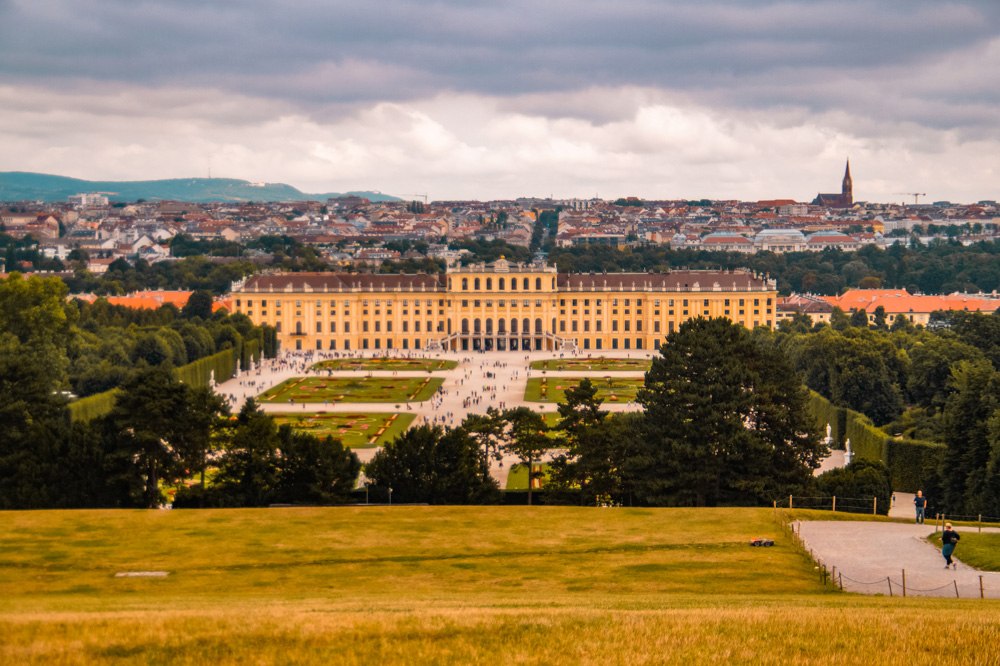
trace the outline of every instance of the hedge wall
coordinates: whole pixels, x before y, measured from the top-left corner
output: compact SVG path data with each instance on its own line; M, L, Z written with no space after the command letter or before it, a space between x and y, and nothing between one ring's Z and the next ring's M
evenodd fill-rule
M884 463L890 471L893 489L902 492L914 492L919 489L931 486L943 459L946 448L942 443L909 439L895 439L877 427L863 414L844 408L837 407L815 392L811 392L809 405L820 430L824 433L827 422L831 424L833 437L836 443L842 447L845 439L850 439L852 450L858 458L877 460Z
M235 353L231 348L226 350L174 369L174 374L177 379L192 386L208 386L213 369L215 381L221 383L235 375ZM85 422L106 414L113 408L118 389L112 390L83 398L68 404L67 417L70 423L81 421Z
M67 405L67 417L70 423L77 422L87 422L108 413L113 407L119 389L112 390L79 399Z
M834 448L843 448L845 435L846 421L846 409L835 406L815 391L810 391L809 406L821 435L825 436L827 424L831 425L831 434Z
M177 379L192 386L207 386L212 376L214 370L214 378L217 383L221 383L231 378L235 373L235 362L236 356L234 350L230 348L175 369L174 374Z

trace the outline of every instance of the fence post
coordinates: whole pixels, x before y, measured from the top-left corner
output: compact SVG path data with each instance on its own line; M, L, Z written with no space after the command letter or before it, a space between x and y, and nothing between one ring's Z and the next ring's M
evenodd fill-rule
M793 507L793 495L790 494L789 497L789 509L791 510Z
M891 581L889 577L887 576L886 580L889 588L889 593L891 598L893 596L892 589Z
M842 592L843 590L842 573L840 573L839 576L839 586Z
M873 498L873 515L877 515L877 496Z
M906 590L906 580L905 569L902 569L902 585L903 595L904 599L907 595Z
M982 575L979 575L979 584L980 588L981 598L982 600L984 598L983 577Z
M982 527L982 517L980 513L978 516L978 529L979 533L981 533Z
M836 512L836 497L834 494L832 497L832 512Z
M955 589L956 598L959 598L959 594L957 586L957 581L953 580L954 589Z

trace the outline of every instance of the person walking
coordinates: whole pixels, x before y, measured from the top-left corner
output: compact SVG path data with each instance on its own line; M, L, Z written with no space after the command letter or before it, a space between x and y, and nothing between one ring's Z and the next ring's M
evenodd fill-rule
M927 500L922 494L922 491L918 490L914 500L914 504L916 511L916 524L924 524L924 520Z
M952 559L952 555L959 540L960 536L957 532L953 530L951 523L945 523L945 530L942 534L942 555L946 561L946 569L949 568L957 569L957 564Z

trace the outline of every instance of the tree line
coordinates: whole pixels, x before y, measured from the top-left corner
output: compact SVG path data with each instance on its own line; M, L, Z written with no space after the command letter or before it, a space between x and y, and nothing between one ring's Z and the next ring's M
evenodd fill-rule
M781 322L776 333L758 333L786 352L807 385L837 405L863 413L889 436L942 443L947 447L941 465L932 473L929 487L924 489L932 498L935 509L951 514L1000 516L1000 315L958 311L934 313L934 330L912 325L903 315L888 323L883 313L871 324L864 309L851 315L835 309L830 324L814 325L806 314Z

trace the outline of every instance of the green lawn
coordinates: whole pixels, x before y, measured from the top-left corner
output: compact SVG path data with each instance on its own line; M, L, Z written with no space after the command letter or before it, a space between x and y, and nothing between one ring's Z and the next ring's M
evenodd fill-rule
M524 400L530 402L565 402L565 390L576 386L586 377L535 377L527 380ZM591 382L598 390L597 396L608 402L625 402L635 399L636 391L644 385L644 380L636 378L611 378L611 388L606 377L590 377Z
M417 402L429 399L445 381L441 378L425 377L362 377L342 378L296 377L288 380L262 393L258 398L259 402L276 403L288 403L291 399L294 403L377 402L401 403L410 401Z
M1000 533L972 533L960 530L960 539L955 551L955 556L963 563L978 569L993 571L1000 571ZM939 532L928 537L928 541L940 549L942 545Z
M277 425L287 423L297 430L310 433L322 439L329 435L342 441L343 445L356 449L381 446L406 431L416 415L407 413L320 413L288 414L274 414Z
M534 370L575 371L629 371L644 372L649 370L651 366L651 359L610 358L601 356L592 358L569 358L534 361L530 363L530 368Z
M972 665L1000 662L996 601L856 596L822 585L813 565L774 521L770 509L609 509L542 507L363 507L226 510L0 512L0 664L210 664L224 666L240 664L543 664L566 665L698 663L831 666L846 663L921 666L941 663L942 651ZM117 578L116 572L166 571L166 578ZM756 536L774 538L775 548L750 548L746 542Z
M434 371L454 369L458 365L457 361L450 360L424 359L417 358L413 359L393 358L358 358L336 359L324 361L314 364L310 369L318 371L352 371L361 370L365 371L372 370L395 371Z
M527 466L522 464L514 464L510 470L506 486L506 490L528 490L528 475ZM550 465L546 462L536 466L536 472L539 466L542 474L541 485L544 486L548 481L550 473Z

